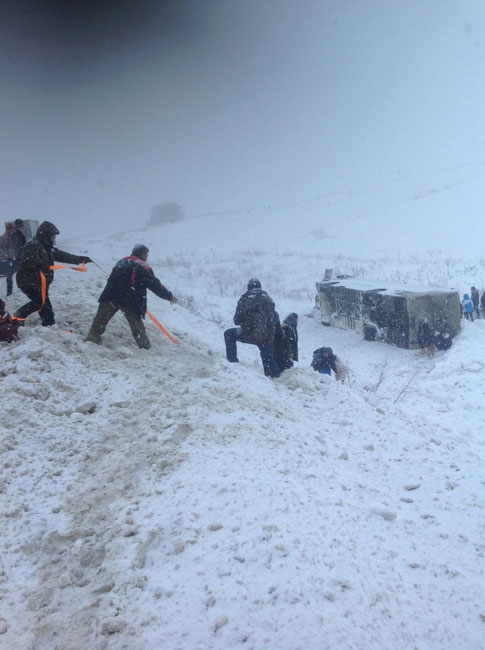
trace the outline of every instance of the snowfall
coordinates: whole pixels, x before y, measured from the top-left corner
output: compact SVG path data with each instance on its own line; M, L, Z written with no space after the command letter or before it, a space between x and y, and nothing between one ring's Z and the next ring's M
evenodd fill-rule
M0 648L11 650L483 650L485 646L485 502L483 417L485 320L465 321L450 350L430 358L422 352L364 340L361 333L323 326L315 306L315 286L326 270L426 288L485 289L485 264L479 215L460 213L460 198L477 190L481 179L454 171L456 183L444 178L414 191L403 182L391 188L367 188L365 192L321 195L308 201L192 216L176 223L152 225L140 218L132 230L118 231L104 214L106 233L87 236L61 232L56 245L65 251L92 256L87 273L58 269L50 292L57 323L44 329L34 313L14 343L1 343L0 608ZM149 293L148 310L177 339L175 344L147 317L151 350L139 350L121 313L110 322L100 346L84 341L109 271L138 242L150 247L149 261L157 277L180 299L175 306ZM276 379L265 378L256 347L238 344L239 365L226 362L223 332L231 323L236 304L250 277L258 277L275 302L281 319L291 312L299 313L300 362ZM330 345L349 368L344 384L310 368L313 349ZM16 286L6 305L11 313L26 300Z

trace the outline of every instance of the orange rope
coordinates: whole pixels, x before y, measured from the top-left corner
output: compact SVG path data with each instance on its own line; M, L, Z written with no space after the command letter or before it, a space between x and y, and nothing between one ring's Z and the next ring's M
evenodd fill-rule
M159 329L175 344L179 344L179 341L174 338L161 324L147 309L147 314Z
M41 305L38 311L40 312L40 311L43 307L45 303L47 292L47 283L46 278L43 272L41 271L40 270L41 284L41 298L42 300Z

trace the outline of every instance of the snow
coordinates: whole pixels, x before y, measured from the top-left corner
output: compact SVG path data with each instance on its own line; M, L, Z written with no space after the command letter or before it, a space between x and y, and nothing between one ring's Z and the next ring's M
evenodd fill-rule
M364 339L359 334L322 326L313 305L316 285L327 267L363 278L424 287L484 288L484 258L464 251L470 230L481 241L477 217L465 215L458 228L440 226L440 238L400 237L399 209L386 228L373 227L372 218L355 222L353 211L328 198L323 203L249 211L240 215L209 215L162 226L58 240L59 248L95 259L87 273L59 270L50 292L58 324L43 329L34 314L13 344L0 343L3 429L1 436L0 648L20 650L233 650L370 650L386 648L477 650L485 648L483 429L485 320L464 321L450 351L432 357ZM152 349L139 351L121 314L111 320L101 346L84 342L108 271L139 242L147 243L154 272L181 301L174 306L149 294L149 310L181 342L175 346L147 319ZM257 348L238 344L239 365L225 362L223 330L231 325L237 299L252 276L259 277L283 317L293 310L299 314L300 362L276 380L264 378ZM309 368L313 349L329 344L350 369L344 385ZM11 312L25 300L18 288L6 303Z

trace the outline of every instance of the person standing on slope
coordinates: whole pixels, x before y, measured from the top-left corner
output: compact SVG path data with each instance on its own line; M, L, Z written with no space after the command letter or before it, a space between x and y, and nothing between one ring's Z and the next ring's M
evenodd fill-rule
M143 321L147 310L147 289L151 290L155 295L172 303L178 302L177 298L156 278L152 269L147 263L149 251L148 247L142 244L134 245L131 255L121 259L114 267L109 277L105 288L99 298L99 305L86 340L97 344L101 344L101 337L105 330L108 323L117 312L121 311L128 322L133 337L139 348L149 349L151 344L146 333Z
M35 237L24 245L16 276L17 286L31 300L15 311L15 317L23 320L38 310L42 326L50 326L55 324L55 317L49 296L49 288L54 279L54 271L53 267L54 261L76 265L93 262L88 256L84 255L79 256L68 253L59 249L54 246L56 235L60 233L56 226L45 220L38 228Z
M277 319L274 302L266 292L262 290L260 281L254 278L249 280L246 291L239 299L234 317L234 323L236 327L227 329L224 334L227 361L232 362L238 362L237 353L237 341L255 345L259 348L265 376L276 378L281 375L275 357L275 330Z
M480 297L478 289L474 286L472 286L470 295L477 318L480 318Z
M474 312L474 308L473 303L469 296L467 293L463 295L463 298L461 302L463 310L464 315L467 320L474 321L473 312Z
M7 297L12 294L13 286L13 277L16 273L26 240L22 231L25 223L20 219L16 219L14 223L10 223L6 224L6 230L4 235L0 239L0 258L6 278L7 288Z

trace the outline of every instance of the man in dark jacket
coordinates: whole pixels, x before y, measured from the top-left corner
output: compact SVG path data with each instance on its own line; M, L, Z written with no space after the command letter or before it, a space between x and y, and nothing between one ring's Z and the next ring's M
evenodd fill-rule
M480 297L478 289L474 286L472 286L470 295L473 305L477 318L480 318Z
M281 375L275 359L274 344L277 319L274 303L268 294L262 290L260 280L252 279L248 281L247 290L239 299L234 317L234 322L237 327L228 329L224 333L227 360L231 362L238 362L237 355L237 341L257 345L259 349L265 375L276 378Z
M147 336L143 322L147 308L147 288L159 297L174 303L178 302L177 298L162 285L147 262L149 250L145 245L139 244L133 248L131 255L120 260L113 268L106 285L99 299L99 306L86 340L99 344L108 323L115 314L120 310L128 322L133 336L139 348L150 349L150 342Z
M23 231L24 227L24 221L21 219L16 219L14 222L14 226L13 231L11 235L13 246L14 259L19 262L26 242L26 238Z
M22 230L24 226L24 222L20 219L16 219L14 223L10 223L6 224L6 229L5 233L0 239L0 259L2 263L3 271L5 273L7 285L7 296L12 295L13 283L13 276L17 270L24 246L26 240Z
M35 237L24 245L16 277L18 287L31 300L15 311L15 318L24 319L34 312L38 310L42 326L49 326L55 324L55 317L49 297L49 288L54 278L54 272L53 265L54 261L71 264L77 264L93 262L87 255L80 256L71 254L59 249L54 246L56 236L59 232L56 226L45 220L38 228Z
M450 349L452 345L453 333L452 329L448 321L443 314L440 314L436 320L435 324L434 341L436 348L441 351Z

